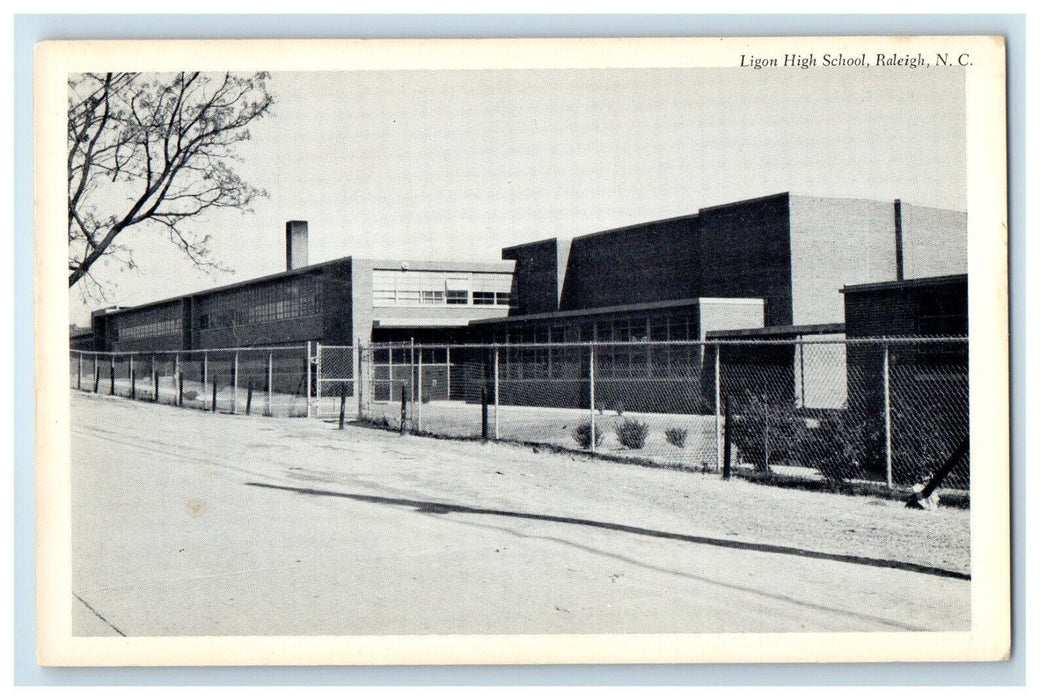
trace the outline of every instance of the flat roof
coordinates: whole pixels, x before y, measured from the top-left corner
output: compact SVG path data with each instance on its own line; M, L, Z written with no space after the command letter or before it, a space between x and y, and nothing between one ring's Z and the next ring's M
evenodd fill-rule
M374 269L392 269L408 271L434 271L457 272L495 273L511 273L515 271L515 260L501 261L475 262L423 260L367 259L355 258L355 263L368 265Z
M959 274L878 282L852 285L845 285L840 291L844 293L876 291L918 287L941 286L963 282L967 282L967 273Z
M375 319L372 324L374 328L447 328L451 327L462 328L467 327L469 320L464 318L451 318L429 317L422 318L402 317L386 317L388 318Z
M103 315L115 315L133 311L137 311L178 302L185 298L208 295L314 272L333 265L348 263L369 267L373 269L389 269L423 271L472 272L487 273L512 273L515 269L515 261L475 262L418 260L372 259L346 256L338 258L222 285L182 294L133 306L102 309L92 311L92 316Z
M616 313L620 313L686 306L698 306L703 298L690 298L677 300L604 307L599 307L587 309L550 312L485 319L470 321L470 325L476 325L497 323L524 322L528 321L583 317L593 315L602 315Z
M792 325L775 326L754 328L710 331L706 334L706 339L727 339L750 338L809 335L819 335L845 333L845 323L828 323L826 324Z

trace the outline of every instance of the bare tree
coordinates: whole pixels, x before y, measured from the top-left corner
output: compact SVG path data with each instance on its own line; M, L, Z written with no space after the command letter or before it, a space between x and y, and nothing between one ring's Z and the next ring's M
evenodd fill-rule
M253 199L266 193L244 182L228 164L237 160L234 146L250 138L249 125L266 114L274 101L266 86L267 75L209 74L196 72L161 75L126 73L82 74L70 79L68 113L68 185L69 287L76 285L102 256L116 256L133 267L132 253L117 240L122 232L145 223L155 225L199 267L217 267L208 249L210 235L193 235L183 223L208 209L224 208L248 210Z

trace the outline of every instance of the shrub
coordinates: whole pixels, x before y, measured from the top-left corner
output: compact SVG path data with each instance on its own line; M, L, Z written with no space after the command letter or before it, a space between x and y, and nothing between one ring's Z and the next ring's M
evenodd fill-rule
M648 435L649 429L647 424L634 419L627 419L622 422L616 424L615 429L619 442L625 447L633 449L641 449L645 444Z
M679 448L683 448L685 446L688 433L686 429L675 427L666 430L665 433L666 440L672 445Z
M737 447L743 460L753 465L759 471L768 471L770 463L791 463L795 460L794 448L805 423L793 407L756 393L746 392L743 397L732 398L732 440Z
M817 468L829 482L855 478L862 478L883 468L883 437L882 418L873 416L862 419L858 413L833 412L823 415L818 422L818 427L798 429L794 449L797 461L804 466Z
M372 416L363 416L358 419L357 423L362 426L388 430L393 428L387 416L381 415L376 417Z
M590 435L591 428L589 420L584 420L576 426L573 436L578 445L583 449L589 449L591 444ZM598 447L601 443L604 435L597 425L595 428L595 440L592 444Z

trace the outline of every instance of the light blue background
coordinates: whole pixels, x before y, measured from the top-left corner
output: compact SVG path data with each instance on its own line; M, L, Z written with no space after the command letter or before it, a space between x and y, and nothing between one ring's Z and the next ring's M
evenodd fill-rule
M15 110L14 361L15 394L14 455L14 680L16 685L598 685L1021 685L1025 683L1025 138L1025 17L1021 15L757 15L460 15L456 16L136 15L16 15L14 25ZM1001 34L1007 37L1008 67L1012 338L1013 650L1010 662L986 664L677 665L472 667L203 668L81 669L40 668L35 657L33 438L32 115L32 49L35 42L51 39L287 38L673 36L846 35L856 34Z

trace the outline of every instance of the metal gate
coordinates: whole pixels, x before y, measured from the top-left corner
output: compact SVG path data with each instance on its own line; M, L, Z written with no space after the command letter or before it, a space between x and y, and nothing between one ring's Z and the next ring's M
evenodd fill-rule
M347 414L355 415L357 403L357 375L356 368L359 360L355 346L337 346L316 344L316 384L315 415L322 418L338 416L341 410L342 400L344 396Z

